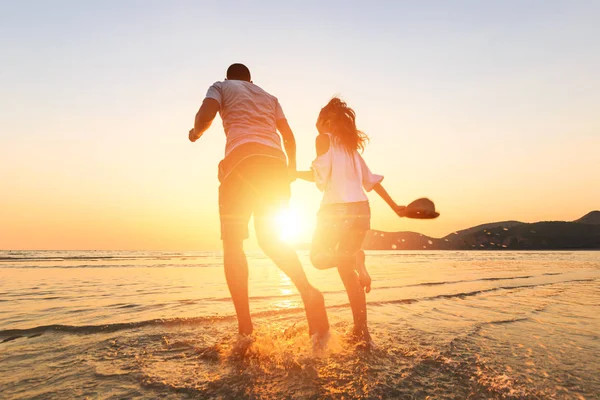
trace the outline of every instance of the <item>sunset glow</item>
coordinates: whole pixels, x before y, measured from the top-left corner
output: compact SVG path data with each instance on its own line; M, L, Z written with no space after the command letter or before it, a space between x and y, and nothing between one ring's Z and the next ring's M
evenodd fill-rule
M286 208L281 210L276 219L277 227L277 231L279 232L279 236L285 241L289 243L297 243L300 241L307 240L312 229L310 222L305 219L298 211L293 208Z
M600 391L600 312L600 0L564 1L523 0L331 1L0 0L0 213L0 399L163 398L268 399L598 398Z
M383 185L400 205L421 197L431 197L442 216L432 221L398 219L377 195L370 193L373 230L414 231L437 238L479 224L508 220L524 221L574 220L599 207L600 179L597 150L600 146L597 112L600 99L599 59L591 49L600 39L596 21L597 3L548 3L545 13L528 3L482 2L461 12L454 4L440 2L434 7L419 2L387 4L384 8L364 1L340 9L333 3L307 3L301 9L282 1L277 7L238 3L234 20L225 31L221 22L232 17L228 6L202 2L174 6L168 2L153 2L141 12L136 2L73 2L62 8L41 1L34 9L15 1L0 12L1 42L6 62L0 68L0 150L0 249L139 249L220 250L217 167L224 155L225 134L219 117L198 141L192 145L186 136L209 85L224 78L226 67L234 61L249 65L254 82L278 98L296 138L298 169L307 169L315 156L315 122L320 110L334 94L341 96L356 112L357 124L371 139L363 155L372 171L385 176ZM293 182L289 214L280 218L282 236L289 240L309 241L321 194L312 183ZM279 15L296 15L293 19L273 17L275 7Z

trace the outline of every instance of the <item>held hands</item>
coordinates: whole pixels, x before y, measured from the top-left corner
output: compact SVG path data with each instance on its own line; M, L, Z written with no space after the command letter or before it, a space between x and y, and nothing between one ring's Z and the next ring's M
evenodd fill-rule
M290 182L294 182L298 178L298 174L296 169L297 168L289 166L287 171L288 175L288 178Z

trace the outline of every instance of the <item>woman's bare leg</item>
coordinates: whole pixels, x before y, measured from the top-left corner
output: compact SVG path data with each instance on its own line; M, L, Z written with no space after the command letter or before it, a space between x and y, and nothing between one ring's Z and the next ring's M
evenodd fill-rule
M359 341L370 342L370 336L367 325L367 319L366 298L363 284L359 278L358 268L362 268L366 273L364 266L364 253L361 249L362 243L366 235L366 231L353 231L341 241L339 248L340 254L340 261L338 265L338 271L345 287L351 307L354 321L354 335ZM362 267L358 265L357 261L359 260L362 254Z
M353 315L354 327L353 333L357 340L362 341L369 341L370 337L367 325L367 320L366 297L355 270L353 264L347 263L338 267L338 271L347 293Z

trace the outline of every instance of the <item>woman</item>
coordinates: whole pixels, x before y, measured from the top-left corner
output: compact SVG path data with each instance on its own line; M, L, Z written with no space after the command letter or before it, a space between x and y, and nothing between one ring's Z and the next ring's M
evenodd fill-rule
M355 113L346 103L336 97L321 109L316 125L319 134L315 144L317 156L313 162L310 171L298 171L298 178L314 182L323 193L323 197L319 212L311 249L311 261L317 269L337 268L348 295L353 315L354 324L353 337L368 346L372 344L367 325L367 317L365 291L370 293L371 279L365 267L365 255L361 247L366 234L370 227L370 208L366 192L375 190L399 216L404 216L405 207L397 205L390 197L381 184L384 176L372 174L359 152L365 148L368 137L356 128Z

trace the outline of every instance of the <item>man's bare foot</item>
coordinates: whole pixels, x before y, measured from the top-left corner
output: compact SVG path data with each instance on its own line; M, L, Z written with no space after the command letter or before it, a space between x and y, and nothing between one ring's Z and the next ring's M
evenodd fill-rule
M238 358L243 358L251 347L255 340L254 336L242 334L238 334L236 337L231 349L231 356Z
M252 322L242 323L238 321L238 334L241 336L251 336L253 333L253 326Z
M315 334L311 336L311 340L313 351L317 353L326 350L331 335L329 331L324 334Z
M307 293L303 299L309 328L309 336L316 334L323 336L329 331L329 324L323 296L321 292L314 287L310 287Z

